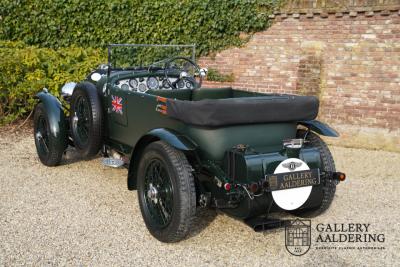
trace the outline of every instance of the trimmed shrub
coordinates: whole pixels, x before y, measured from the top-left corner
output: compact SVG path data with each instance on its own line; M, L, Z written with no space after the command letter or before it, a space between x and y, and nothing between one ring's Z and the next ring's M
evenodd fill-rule
M65 1L61 0L1 0L0 5L0 40L0 88L0 124L8 123L29 113L35 104L33 96L45 86L54 95L59 96L59 89L65 82L82 80L89 72L100 64L106 62L106 45L110 43L185 44L196 44L196 56L205 55L212 51L217 51L230 46L237 46L246 42L249 38L240 38L240 32L250 33L265 29L269 24L268 15L281 5L281 0L239 0L229 1L195 0L102 0L95 1L83 0ZM211 71L210 76L216 80L227 81L234 77ZM146 58L154 56L146 54Z
M208 70L207 79L208 81L225 82L232 82L234 81L234 77L233 73L228 74L224 74L220 73L217 69L211 68L209 69Z
M55 96L59 96L61 86L70 81L79 81L85 78L90 71L102 63L106 63L106 53L102 50L89 48L85 49L73 46L56 50L45 48L39 48L35 46L27 46L21 42L0 42L0 124L8 123L29 113L34 106L35 102L34 95L45 87Z

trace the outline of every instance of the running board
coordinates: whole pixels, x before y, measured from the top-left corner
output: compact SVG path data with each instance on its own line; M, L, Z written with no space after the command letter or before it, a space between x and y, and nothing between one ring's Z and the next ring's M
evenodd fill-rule
M118 168L124 165L124 161L120 159L114 158L103 158L102 160L102 164L105 166L114 168Z
M262 217L255 217L245 220L244 222L249 226L256 232L260 232L269 230L279 228L285 227L291 221L287 220L282 220L270 218Z

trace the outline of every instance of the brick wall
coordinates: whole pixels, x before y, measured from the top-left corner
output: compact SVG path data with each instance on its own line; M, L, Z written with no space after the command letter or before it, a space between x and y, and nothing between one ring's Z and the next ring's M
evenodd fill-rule
M381 8L374 6L372 10L366 4L363 9L347 9L327 12L300 9L274 15L274 22L267 30L254 34L243 47L228 49L216 54L200 59L200 65L216 69L222 74L234 74L234 82L227 83L205 82L208 87L225 85L244 90L315 95L320 98L321 105L319 119L328 123L339 130L343 137L338 141L342 144L400 151L400 5L400 1L390 0L390 8Z

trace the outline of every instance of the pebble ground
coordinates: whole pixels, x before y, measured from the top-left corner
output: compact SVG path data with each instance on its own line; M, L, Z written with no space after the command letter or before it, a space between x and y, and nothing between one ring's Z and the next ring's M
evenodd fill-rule
M136 191L128 191L126 187L127 170L103 167L99 158L90 161L78 160L71 151L61 166L51 168L43 166L36 155L32 134L24 132L12 134L2 131L0 135L0 266L30 265L39 266L47 265L98 266L265 266L400 266L400 209L400 181L399 172L400 154L387 152L335 147L331 147L338 169L347 173L348 180L337 187L334 203L326 213L312 220L313 238L311 250L303 256L293 256L286 251L284 243L285 230L279 229L264 233L255 233L243 223L213 210L201 211L189 238L176 244L163 244L153 238L146 229L140 213ZM358 247L358 243L332 244L336 249L317 250L315 226L319 223L370 223L370 233L384 233L386 241L377 245L386 249L375 250L345 249L346 246Z

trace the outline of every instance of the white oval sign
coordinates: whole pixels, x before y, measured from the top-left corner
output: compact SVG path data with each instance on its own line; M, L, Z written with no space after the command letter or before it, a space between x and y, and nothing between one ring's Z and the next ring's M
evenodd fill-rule
M298 208L302 206L307 200L311 194L312 186L308 186L304 187L294 188L284 190L272 191L272 195L275 202L279 207L285 210L293 210ZM286 173L292 171L301 171L310 169L306 163L299 159L295 158L289 158L280 163L276 169L275 168L274 174L281 173ZM289 166L294 166L295 169L291 170Z

